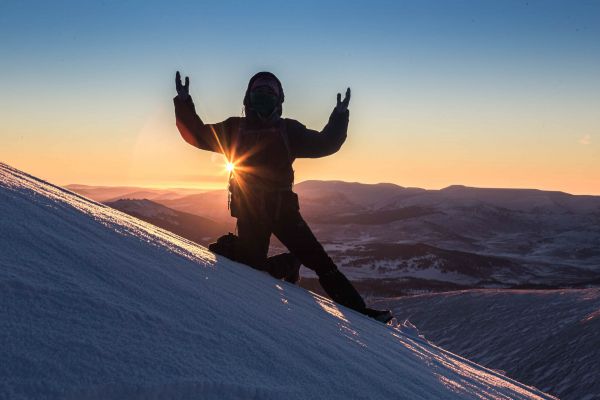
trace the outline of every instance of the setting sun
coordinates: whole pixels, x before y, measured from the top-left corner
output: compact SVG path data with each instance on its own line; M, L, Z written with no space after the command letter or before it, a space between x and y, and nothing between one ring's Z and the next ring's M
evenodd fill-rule
M228 172L230 173L234 171L235 167L234 163L227 161L225 167L227 171Z

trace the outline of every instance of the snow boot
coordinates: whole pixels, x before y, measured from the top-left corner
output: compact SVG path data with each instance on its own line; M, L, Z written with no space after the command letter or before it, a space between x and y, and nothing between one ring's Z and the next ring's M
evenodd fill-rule
M299 270L302 263L291 253L283 253L267 258L265 265L265 270L272 276L278 279L282 279L288 282L295 284L299 282L300 278Z
M390 310L378 310L366 307L363 311L363 315L364 314L376 320L385 324L389 323L393 318L393 315Z
M220 255L228 258L232 260L236 260L235 253L235 249L237 241L237 236L230 232L229 233L218 238L216 242L209 244L208 249L213 252Z
M293 284L298 284L300 281L300 273L299 273L301 265L302 265L300 261L294 256L292 256L293 258L290 262L290 267L289 271L287 275L284 279L286 281Z

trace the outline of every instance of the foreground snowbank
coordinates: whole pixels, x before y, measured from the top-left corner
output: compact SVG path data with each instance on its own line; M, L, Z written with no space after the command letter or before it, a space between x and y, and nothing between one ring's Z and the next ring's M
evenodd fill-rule
M507 375L557 395L562 399L587 400L600 398L600 288L556 290L473 290L406 297L382 302L380 306L391 307L400 317L409 318L418 325L430 340L452 351L492 368L506 371Z
M0 310L0 334L2 338L0 373L0 398L111 398L296 399L315 398L446 399L461 398L494 399L537 399L549 396L437 348L416 335L385 326L295 286L276 281L260 272L215 256L202 247L146 223L0 164Z

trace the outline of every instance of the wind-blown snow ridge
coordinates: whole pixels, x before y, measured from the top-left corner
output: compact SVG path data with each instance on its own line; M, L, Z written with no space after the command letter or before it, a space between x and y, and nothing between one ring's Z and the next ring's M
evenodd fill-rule
M42 181L0 163L0 297L2 346L0 350L0 398L141 398L266 399L342 398L397 399L546 399L552 397L447 352L427 342L407 325L395 329L378 323L319 296L208 252L205 248L122 213Z
M397 315L415 321L429 339L450 350L491 368L505 371L506 375L526 382L566 400L588 400L600 398L600 382L598 375L600 360L598 353L600 338L600 288L581 289L533 290L474 290L422 295L384 300L377 305L397 310Z

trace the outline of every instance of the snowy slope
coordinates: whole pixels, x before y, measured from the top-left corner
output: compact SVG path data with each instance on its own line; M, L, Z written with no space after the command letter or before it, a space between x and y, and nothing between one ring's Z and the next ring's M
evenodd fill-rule
M441 346L478 362L488 367L505 371L509 376L540 388L563 399L583 400L600 399L600 288L573 290L478 290L415 296L382 302L382 306L391 307L399 317L408 318L419 327L426 337Z
M411 334L378 323L295 286L276 281L262 273L215 256L202 247L146 223L0 164L0 333L0 398L111 398L296 399L315 398L338 399L450 399L461 398L488 399L538 399L551 397L451 354Z

